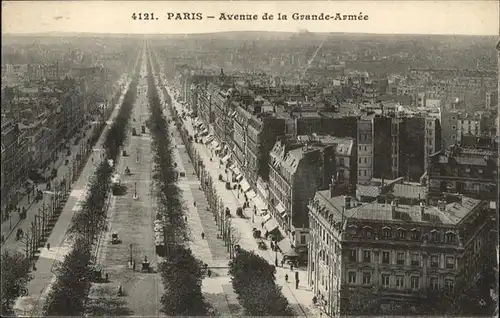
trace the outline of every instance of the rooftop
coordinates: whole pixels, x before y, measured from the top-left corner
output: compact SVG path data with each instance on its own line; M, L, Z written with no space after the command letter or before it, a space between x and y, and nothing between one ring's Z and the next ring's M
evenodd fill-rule
M392 208L391 204L387 204L374 202L368 203L361 203L356 201L355 198L351 198L351 208L346 209L344 217L348 219L352 219L378 221L394 221L419 222L454 225L461 221L467 214L480 205L481 201L463 196L461 201L445 204L441 210L437 207L433 206L423 206L424 212L424 216L422 219L421 209L421 205L411 205L399 204L395 207L396 215L392 214ZM342 210L345 204L345 196L340 196L330 197L330 190L317 191L314 199L319 202L320 207L324 207L333 213L334 218L342 219Z

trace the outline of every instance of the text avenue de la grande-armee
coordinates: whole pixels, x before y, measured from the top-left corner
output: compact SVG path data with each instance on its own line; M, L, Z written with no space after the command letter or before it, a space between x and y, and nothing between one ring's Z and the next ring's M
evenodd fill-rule
M277 13L249 14L248 13L240 14L222 12L217 15L208 15L198 12L168 12L165 17L169 20L192 20L217 19L223 21L245 21L260 20L264 21L279 20L314 21L364 21L369 20L369 16L361 12L358 14L347 14L337 13L329 14L327 13L311 14L291 13L293 14ZM137 20L157 20L162 17L152 12L150 13L132 13L132 19Z

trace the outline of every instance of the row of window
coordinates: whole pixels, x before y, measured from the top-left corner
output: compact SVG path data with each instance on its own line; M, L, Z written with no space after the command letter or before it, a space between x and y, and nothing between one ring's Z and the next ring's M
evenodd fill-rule
M400 275L380 274L380 285L388 288L393 287L400 289L410 288L414 290L417 290L421 288L421 277L417 276L410 276L409 285L410 286L406 286L406 280L404 275ZM372 273L368 272L363 272L361 282L364 285L372 285ZM439 279L436 277L429 277L429 287L434 290L439 290ZM348 284L358 284L357 276L358 278L357 272L353 271L348 272ZM454 289L454 285L455 283L453 279L444 279L444 288L450 291Z
M406 252L396 252L396 257L395 262L391 261L391 251L382 251L380 260L382 264L391 264L402 265L421 266L421 255L418 253L410 253L410 260L409 265L406 259ZM371 250L363 250L361 262L372 263L373 258ZM431 255L430 254L429 265L432 268L439 268L439 255L435 254ZM448 256L444 259L446 260L445 265L446 269L455 269L455 257L451 256ZM349 250L349 262L358 262L358 250ZM376 264L378 260L374 260Z
M381 232L383 239L391 239L395 238L400 239L408 239L408 231L403 228L399 228L395 231L394 231L388 227L384 227ZM352 224L348 229L348 233L352 236L360 235L368 239L374 238L374 232L372 228L367 226L360 231L354 226ZM430 242L435 243L443 243L442 237L441 233L434 229L430 231ZM444 236L444 243L449 244L456 244L456 237L455 233L451 232L447 232ZM410 232L410 240L422 240L422 233L416 229L412 229Z

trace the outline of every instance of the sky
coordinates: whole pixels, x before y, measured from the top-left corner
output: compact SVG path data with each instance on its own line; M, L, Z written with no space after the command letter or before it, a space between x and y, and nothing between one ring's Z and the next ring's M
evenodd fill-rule
M58 32L157 34L201 33L227 31L282 31L295 32L301 30L316 32L371 33L388 34L434 34L499 35L499 2L492 0L457 1L449 0L433 1L427 0L409 1L373 0L370 1L174 1L2 1L2 34L22 33ZM354 21L300 21L292 19L292 13L305 14L329 14L335 17L336 13L348 15L367 16L368 20ZM257 14L258 20L249 21L219 20L221 13L230 14ZM202 20L171 20L167 18L168 13L182 13L184 12L201 13ZM133 13L154 13L155 20L132 20ZM274 20L263 20L262 15L266 13L273 14ZM287 14L287 20L277 20L277 13ZM206 16L215 16L211 20Z

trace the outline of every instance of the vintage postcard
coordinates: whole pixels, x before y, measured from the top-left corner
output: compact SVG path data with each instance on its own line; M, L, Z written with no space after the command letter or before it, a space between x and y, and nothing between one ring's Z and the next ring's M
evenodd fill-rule
M302 317L371 316L498 316L499 125L498 70L500 55L498 1L349 1L2 1L1 104L1 280L2 316L162 316L297 316Z

